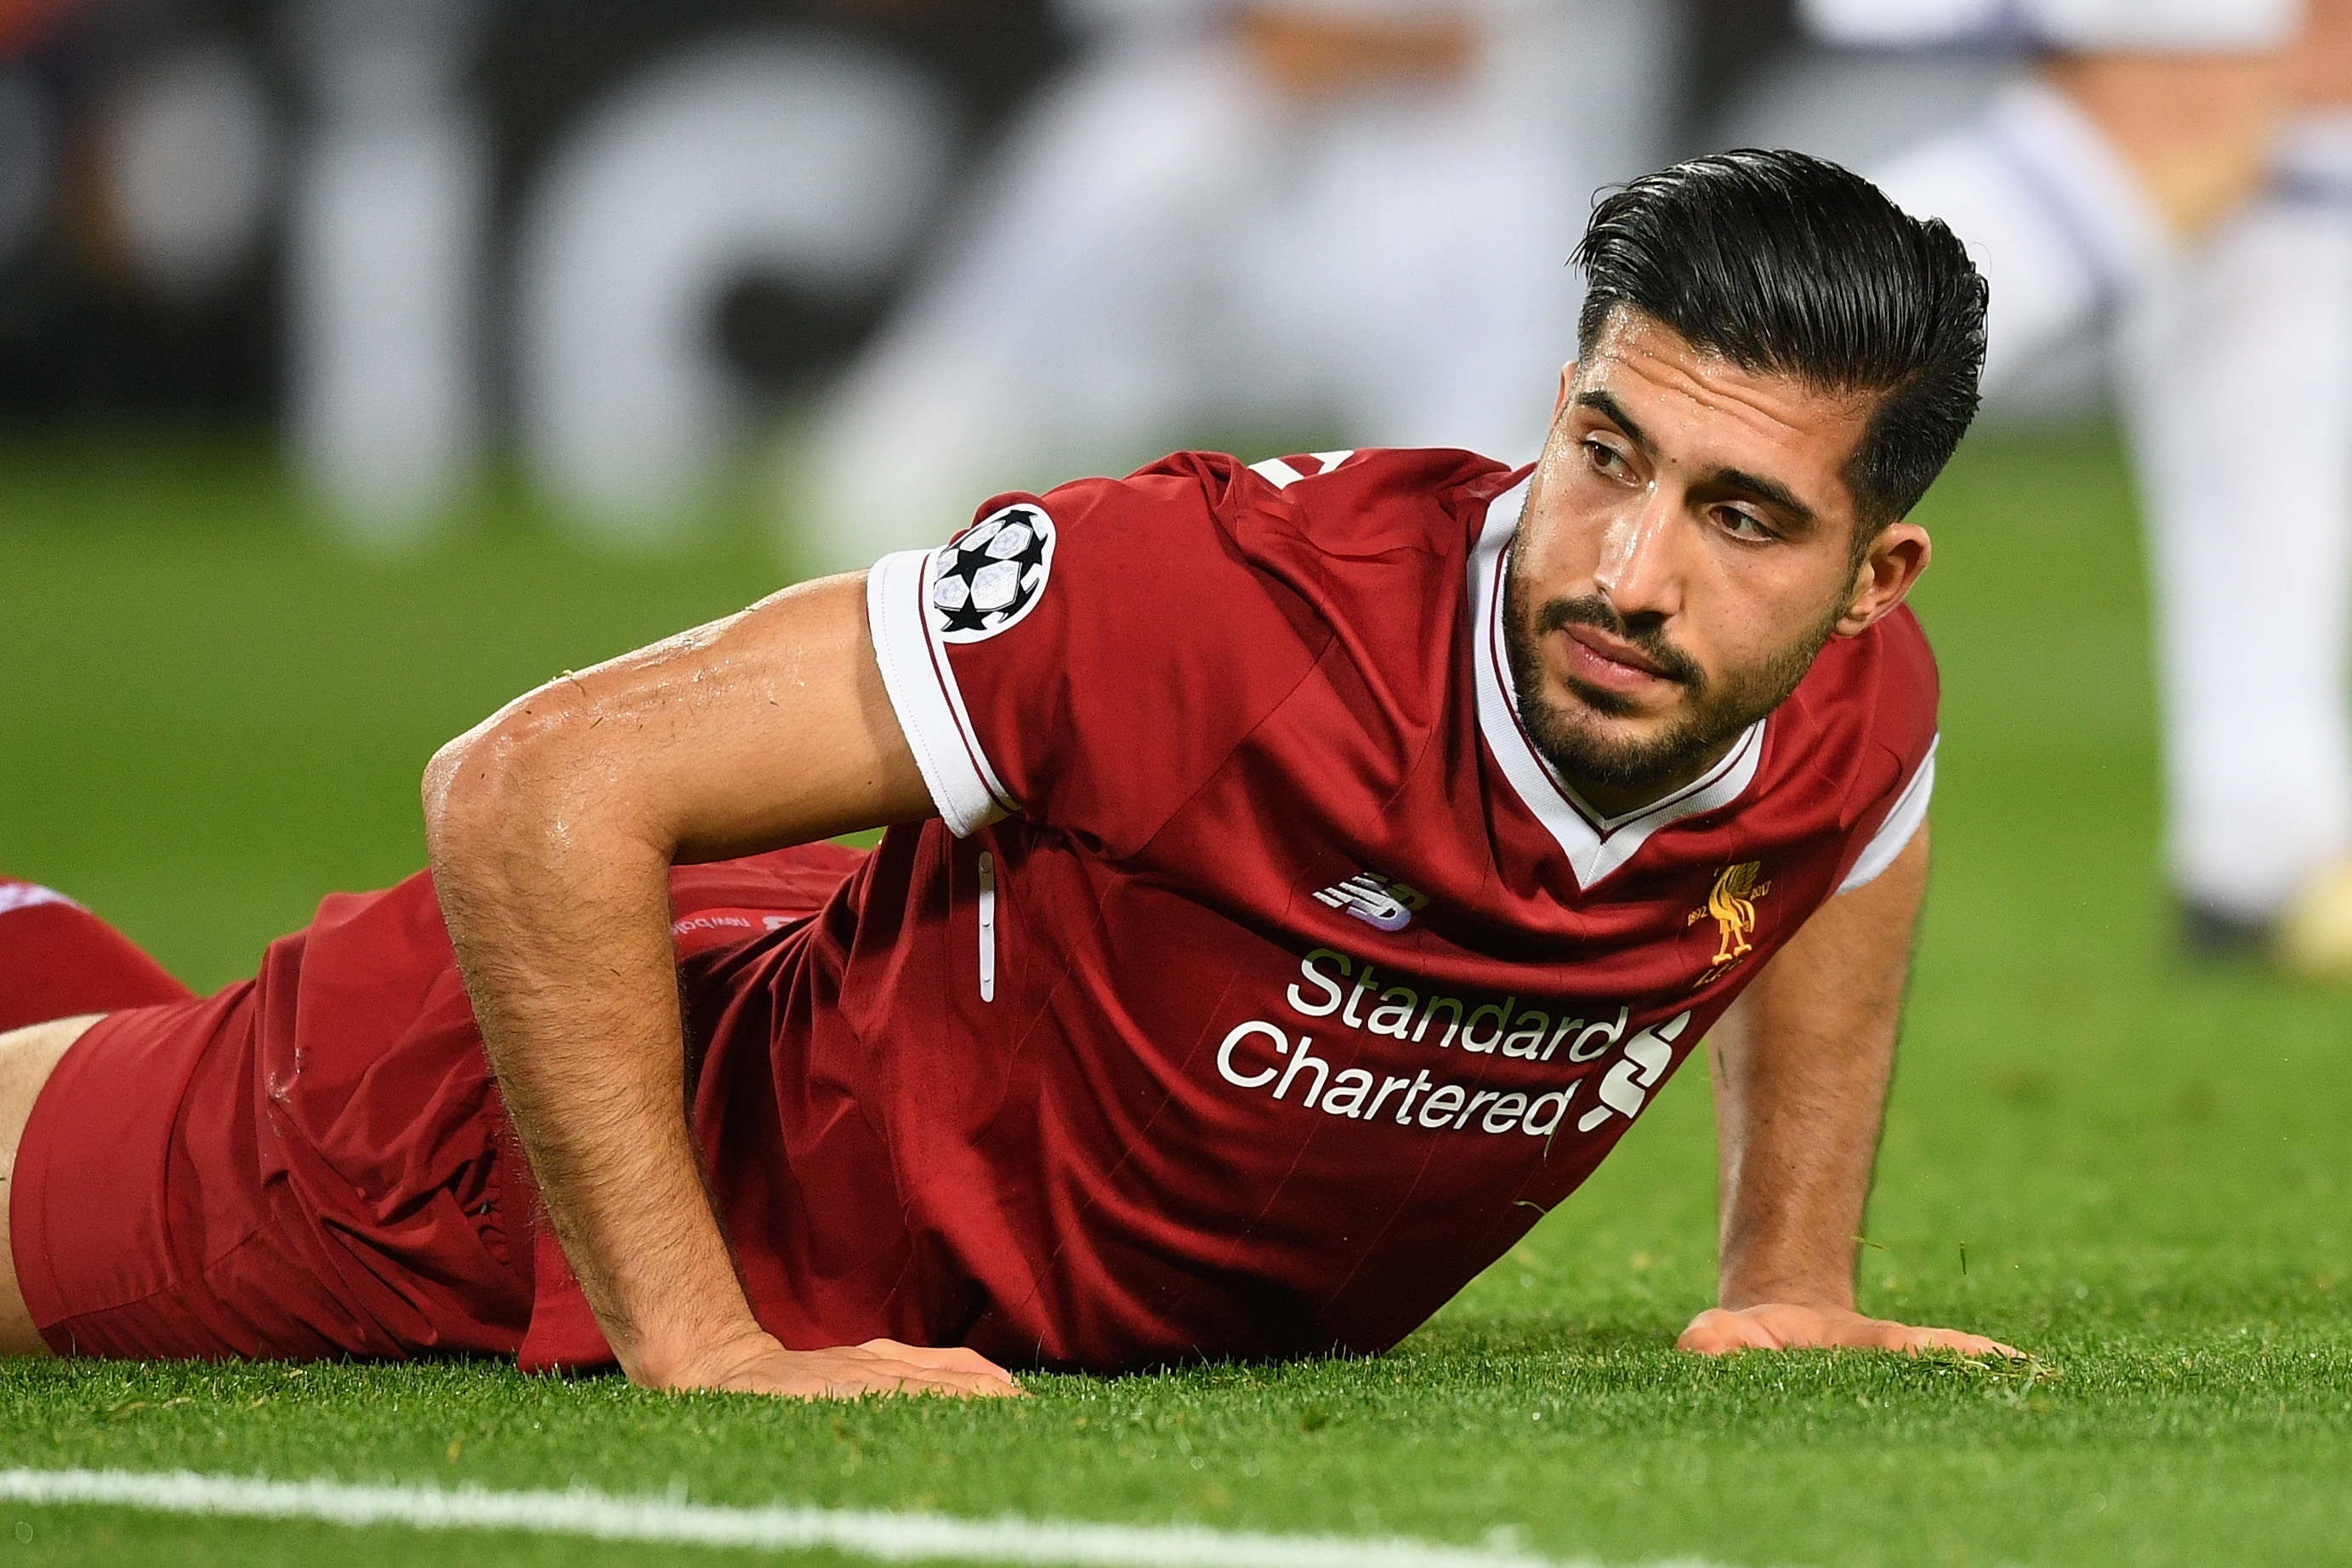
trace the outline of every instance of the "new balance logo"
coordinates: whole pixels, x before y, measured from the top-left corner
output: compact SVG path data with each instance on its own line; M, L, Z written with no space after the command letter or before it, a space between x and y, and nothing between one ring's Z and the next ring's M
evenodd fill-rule
M1340 910L1381 931L1393 932L1409 925L1415 912L1428 905L1427 896L1408 886L1366 871L1312 895L1318 901L1336 910Z

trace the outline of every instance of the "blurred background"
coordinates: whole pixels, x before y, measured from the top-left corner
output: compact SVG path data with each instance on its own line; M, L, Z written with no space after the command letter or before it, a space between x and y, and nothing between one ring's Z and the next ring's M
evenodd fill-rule
M688 527L748 455L768 460L782 547L835 563L956 527L978 484L1110 466L1207 436L1480 445L1529 457L1576 300L1563 260L1594 188L1690 152L1748 142L1806 146L1864 168L1979 109L2019 62L1995 47L1845 50L1808 38L1790 4L1769 0L1332 0L1297 11L1181 0L8 0L0 6L0 419L23 431L162 425L270 432L327 530L378 545L429 535L510 461L562 526L596 538L657 542ZM966 432L890 487L844 478L926 420ZM2012 397L2024 413L2078 413L2096 393L2087 354ZM882 517L803 516L794 480L851 494Z
M1536 455L1579 302L1570 251L1596 189L1685 155L1742 144L1803 147L1871 174L1908 207L1950 219L1995 285L1989 408L1974 461L2032 481L2021 560L1969 563L1979 529L1948 537L1937 579L2000 567L2063 622L2091 578L2128 584L2144 624L2053 657L2015 696L2021 712L2127 679L2114 772L2146 805L2137 866L2163 952L2352 974L2352 749L2344 668L2352 550L2352 0L0 0L0 868L115 900L121 920L219 978L322 885L390 880L417 862L413 781L433 745L539 679L743 604L780 583L946 538L987 498L1205 444L1255 457L1345 447L1460 444L1516 463ZM2063 793L2057 770L2036 799L2062 823L2099 805ZM207 913L262 885L249 926Z

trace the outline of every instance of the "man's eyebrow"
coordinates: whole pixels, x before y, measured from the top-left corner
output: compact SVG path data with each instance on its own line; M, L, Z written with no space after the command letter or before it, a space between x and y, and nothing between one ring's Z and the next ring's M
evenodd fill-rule
M1713 470L1705 477L1703 483L1711 487L1743 492L1785 513L1795 522L1809 526L1817 521L1816 514L1780 481L1734 468L1724 468Z
M1587 390L1579 393L1575 401L1578 406L1593 409L1615 425L1646 455L1654 452L1654 443L1612 394L1604 390Z

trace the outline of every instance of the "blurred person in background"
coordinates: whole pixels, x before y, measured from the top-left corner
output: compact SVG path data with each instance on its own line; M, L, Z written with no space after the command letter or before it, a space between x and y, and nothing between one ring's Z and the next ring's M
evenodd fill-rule
M2347 589L2352 589L2352 3L2317 0L1804 0L1805 21L1828 42L1879 46L1989 41L2002 34L2036 50L2038 68L1969 126L1915 149L1880 172L1885 188L1913 212L1943 216L1967 242L1992 286L1987 389L2015 383L2061 341L2091 326L2110 336L2121 407L2150 531L2163 711L2168 862L2190 948L2211 954L2263 951L2303 973L2352 976L2352 691L2347 691Z
M1329 435L1352 446L1448 444L1507 454L1531 454L1543 437L1538 400L1578 303L1563 264L1594 186L1650 166L1666 134L1675 94L1662 90L1681 7L1583 0L1278 0L1230 6L1196 0L1071 0L1072 18L1092 42L1087 58L1020 127L929 276L816 413L798 481L803 564L849 568L885 549L934 542L966 520L972 497L1073 469L1122 468L1174 441L1256 432Z
M883 312L977 153L1014 119L1065 47L1047 0L697 0L658 8L611 0L583 8L560 0L499 0L505 22L486 69L530 149L511 237L512 394L519 444L535 479L572 525L603 540L660 545L690 526L746 437L771 428L777 407L803 400L851 357Z
M674 543L704 517L740 437L846 360L877 321L966 164L1059 63L1062 36L1039 0L0 0L0 421L139 420L240 428L272 418L318 521L344 541L376 549L416 544L474 511L491 457L507 442L566 531L626 546Z

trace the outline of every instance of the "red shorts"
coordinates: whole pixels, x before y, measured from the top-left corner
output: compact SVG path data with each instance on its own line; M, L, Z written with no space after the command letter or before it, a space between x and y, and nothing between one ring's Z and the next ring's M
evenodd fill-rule
M67 1053L37 1100L19 1152L8 1202L18 1283L43 1339L59 1354L173 1358L385 1356L516 1351L529 1324L532 1294L529 1187L501 1114L414 1115L415 1107L381 1105L382 1118L331 1119L323 1140L257 1052L258 987L250 982L206 1000L114 1013L90 1027ZM505 1213L517 1195L520 1226Z
M538 1338L560 1348L525 1364L583 1363L610 1358L551 1234L537 1223L537 1196L490 1071L428 879L421 875L380 894L330 897L309 929L271 945L257 978L208 998L110 1013L65 1054L37 1100L20 1147L8 1200L16 1273L36 1324L56 1352L116 1357L287 1358L521 1352L533 1323L535 1283L557 1299ZM863 860L857 852L821 845L672 874L681 955L745 942L806 920Z

